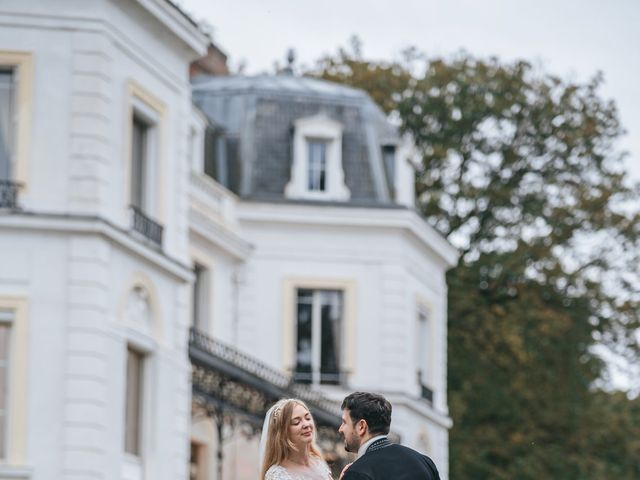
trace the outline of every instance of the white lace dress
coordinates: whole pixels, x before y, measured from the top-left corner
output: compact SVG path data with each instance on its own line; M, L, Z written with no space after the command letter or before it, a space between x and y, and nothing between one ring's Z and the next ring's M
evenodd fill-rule
M267 471L265 475L265 480L331 480L331 475L330 470L325 462L321 460L314 460L311 466L303 471L291 471L284 467L279 465L272 465Z

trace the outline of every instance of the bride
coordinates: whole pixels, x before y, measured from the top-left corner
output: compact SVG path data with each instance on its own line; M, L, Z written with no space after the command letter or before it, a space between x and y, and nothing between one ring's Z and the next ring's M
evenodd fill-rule
M315 442L316 436L315 424L308 408L300 399L282 399L270 408L266 415L260 442L260 455L262 467L260 480L332 480L331 474L327 465L322 458L318 447Z

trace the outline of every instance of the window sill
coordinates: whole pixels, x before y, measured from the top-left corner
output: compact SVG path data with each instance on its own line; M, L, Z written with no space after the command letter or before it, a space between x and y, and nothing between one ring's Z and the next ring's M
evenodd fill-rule
M350 198L350 193L345 189L341 191L332 191L334 190L321 191L305 190L291 191L294 189L285 190L285 196L290 199L295 200L305 200L328 201L348 201Z
M31 467L6 465L0 464L0 480L22 480L31 478L33 470Z
M19 210L18 195L20 189L24 187L22 184L7 180L0 179L0 209L15 210Z
M122 480L141 480L143 477L143 467L142 460L140 457L124 452L124 461L122 471Z

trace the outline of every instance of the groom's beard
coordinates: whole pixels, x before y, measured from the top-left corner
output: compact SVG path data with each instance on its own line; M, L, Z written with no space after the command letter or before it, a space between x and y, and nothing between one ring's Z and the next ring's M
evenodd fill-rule
M360 443L359 439L355 436L348 438L345 435L344 440L345 451L352 453L357 453L360 447Z

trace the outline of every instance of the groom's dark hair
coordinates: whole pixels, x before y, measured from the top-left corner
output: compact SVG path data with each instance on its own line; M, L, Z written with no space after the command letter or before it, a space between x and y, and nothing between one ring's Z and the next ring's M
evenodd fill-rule
M381 434L385 435L389 433L391 420L392 407L390 403L381 395L365 392L354 392L346 397L343 401L341 406L342 410L348 410L354 425L358 420L365 420L368 426L370 434Z

